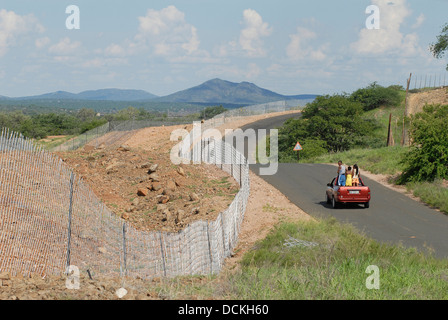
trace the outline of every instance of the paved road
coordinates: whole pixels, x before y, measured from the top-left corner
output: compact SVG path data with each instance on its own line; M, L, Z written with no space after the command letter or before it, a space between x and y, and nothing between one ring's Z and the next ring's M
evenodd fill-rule
M277 174L270 176L260 176L266 181L278 189L294 203L313 216L320 218L329 217L334 217L340 221L351 223L371 237L382 242L402 243L406 246L422 249L428 246L434 249L436 257L448 257L448 216L415 201L398 192L393 191L370 179L363 177L365 182L371 189L372 199L368 210L359 205L351 205L338 209L332 209L325 201L325 193L326 185L336 174L336 167L322 164L279 164ZM243 127L243 132L249 128L257 129L271 129L279 126L290 116L282 116L274 118L262 120ZM252 171L258 174L260 165L255 164L250 166ZM254 146L248 146L245 153L254 152Z

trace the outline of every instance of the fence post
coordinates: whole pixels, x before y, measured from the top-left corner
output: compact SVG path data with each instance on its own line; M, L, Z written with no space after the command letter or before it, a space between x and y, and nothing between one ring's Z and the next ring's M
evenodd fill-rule
M73 199L73 195L74 175L72 171L70 179L70 200L69 205L68 226L68 241L67 246L66 267L66 273L68 273L69 268L70 264L71 244L71 225L72 219Z
M127 274L127 255L126 238L126 223L123 223L122 233L123 237L123 262L124 276L128 275Z
M209 228L209 222L207 219L207 230L208 246L209 250L210 266L210 273L213 274L213 264L212 253L211 244Z
M161 251L162 263L164 274L165 278L167 274L166 269L165 258L165 254L163 246L162 237L162 232L159 232L160 244Z

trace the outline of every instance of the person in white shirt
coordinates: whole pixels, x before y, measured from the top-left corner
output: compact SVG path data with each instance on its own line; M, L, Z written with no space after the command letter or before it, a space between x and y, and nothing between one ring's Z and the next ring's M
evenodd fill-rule
M346 169L341 160L339 160L338 163L338 185L341 186L345 186L346 182L346 176L345 178Z

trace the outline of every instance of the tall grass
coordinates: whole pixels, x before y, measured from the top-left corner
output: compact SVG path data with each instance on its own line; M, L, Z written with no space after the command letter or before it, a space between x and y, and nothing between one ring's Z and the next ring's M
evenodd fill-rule
M244 256L241 272L231 277L231 286L237 299L267 299L272 300L323 299L448 299L448 259L438 260L429 253L422 253L414 249L407 249L401 246L395 246L379 243L360 234L351 226L338 223L335 219L315 222L285 223L280 225L265 239L259 243L255 249ZM379 290L367 289L366 283L370 274L365 271L371 264L379 267ZM304 246L288 247L284 245L287 240L292 238L303 240L318 244L317 246Z
M437 180L432 182L408 183L406 186L408 190L412 191L415 196L420 198L422 201L431 206L439 209L446 214L448 214L448 188L443 185L443 181Z
M358 164L361 170L365 169L370 172L377 174L395 175L403 170L403 164L400 163L402 156L407 152L407 147L395 146L393 147L387 147L372 149L354 149L343 152L324 155L316 158L310 159L309 163L336 163L341 160L348 165Z

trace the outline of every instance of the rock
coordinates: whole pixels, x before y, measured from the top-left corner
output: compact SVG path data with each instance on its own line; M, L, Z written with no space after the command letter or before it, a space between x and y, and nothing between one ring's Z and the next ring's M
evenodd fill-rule
M162 187L161 183L157 182L154 182L152 185L152 190L156 191L160 191L158 190L162 189Z
M83 149L86 151L92 151L96 148L93 146L89 145L85 145Z
M178 167L177 169L177 173L181 175L181 176L185 176L185 172L182 167Z
M197 208L193 208L192 210L192 214L195 215L200 213L200 209L198 206Z
M153 191L153 185L151 182L147 184L146 187L147 189L151 191L152 189Z
M167 210L167 205L165 204L157 204L157 212L165 212L163 211Z
M158 203L165 204L170 200L170 197L166 195L162 195L157 197L158 199Z
M131 148L127 145L122 145L116 150L120 151L127 152L131 150Z
M158 164L154 164L150 166L149 169L148 173L150 174L156 172L158 168Z
M98 250L99 253L106 254L107 252L106 248L102 247L99 247Z
M178 224L182 222L182 221L185 217L185 211L180 209L178 211L177 209L175 223Z
M135 198L132 202L131 204L134 206L138 206L139 202L139 199L137 198Z
M160 179L157 173L151 173L149 176L149 177L152 181L159 182L160 180Z
M102 143L96 148L99 149L105 149L105 145L106 144Z
M149 190L146 188L139 188L137 192L137 195L140 196L144 197L148 195Z
M200 200L199 196L195 193L191 193L189 197L190 197L190 201L198 201Z
M176 190L176 186L175 182L174 182L170 180L170 181L167 182L166 187L169 190L174 191Z
M130 216L128 212L126 212L122 214L121 218L125 220L127 220L131 217Z
M85 159L90 162L91 161L95 161L95 157L93 156L89 156Z
M145 169L150 167L151 165L151 163L149 162L147 162L143 164L140 166L140 168Z
M11 278L9 273L5 272L1 272L0 275L0 280L10 280Z

